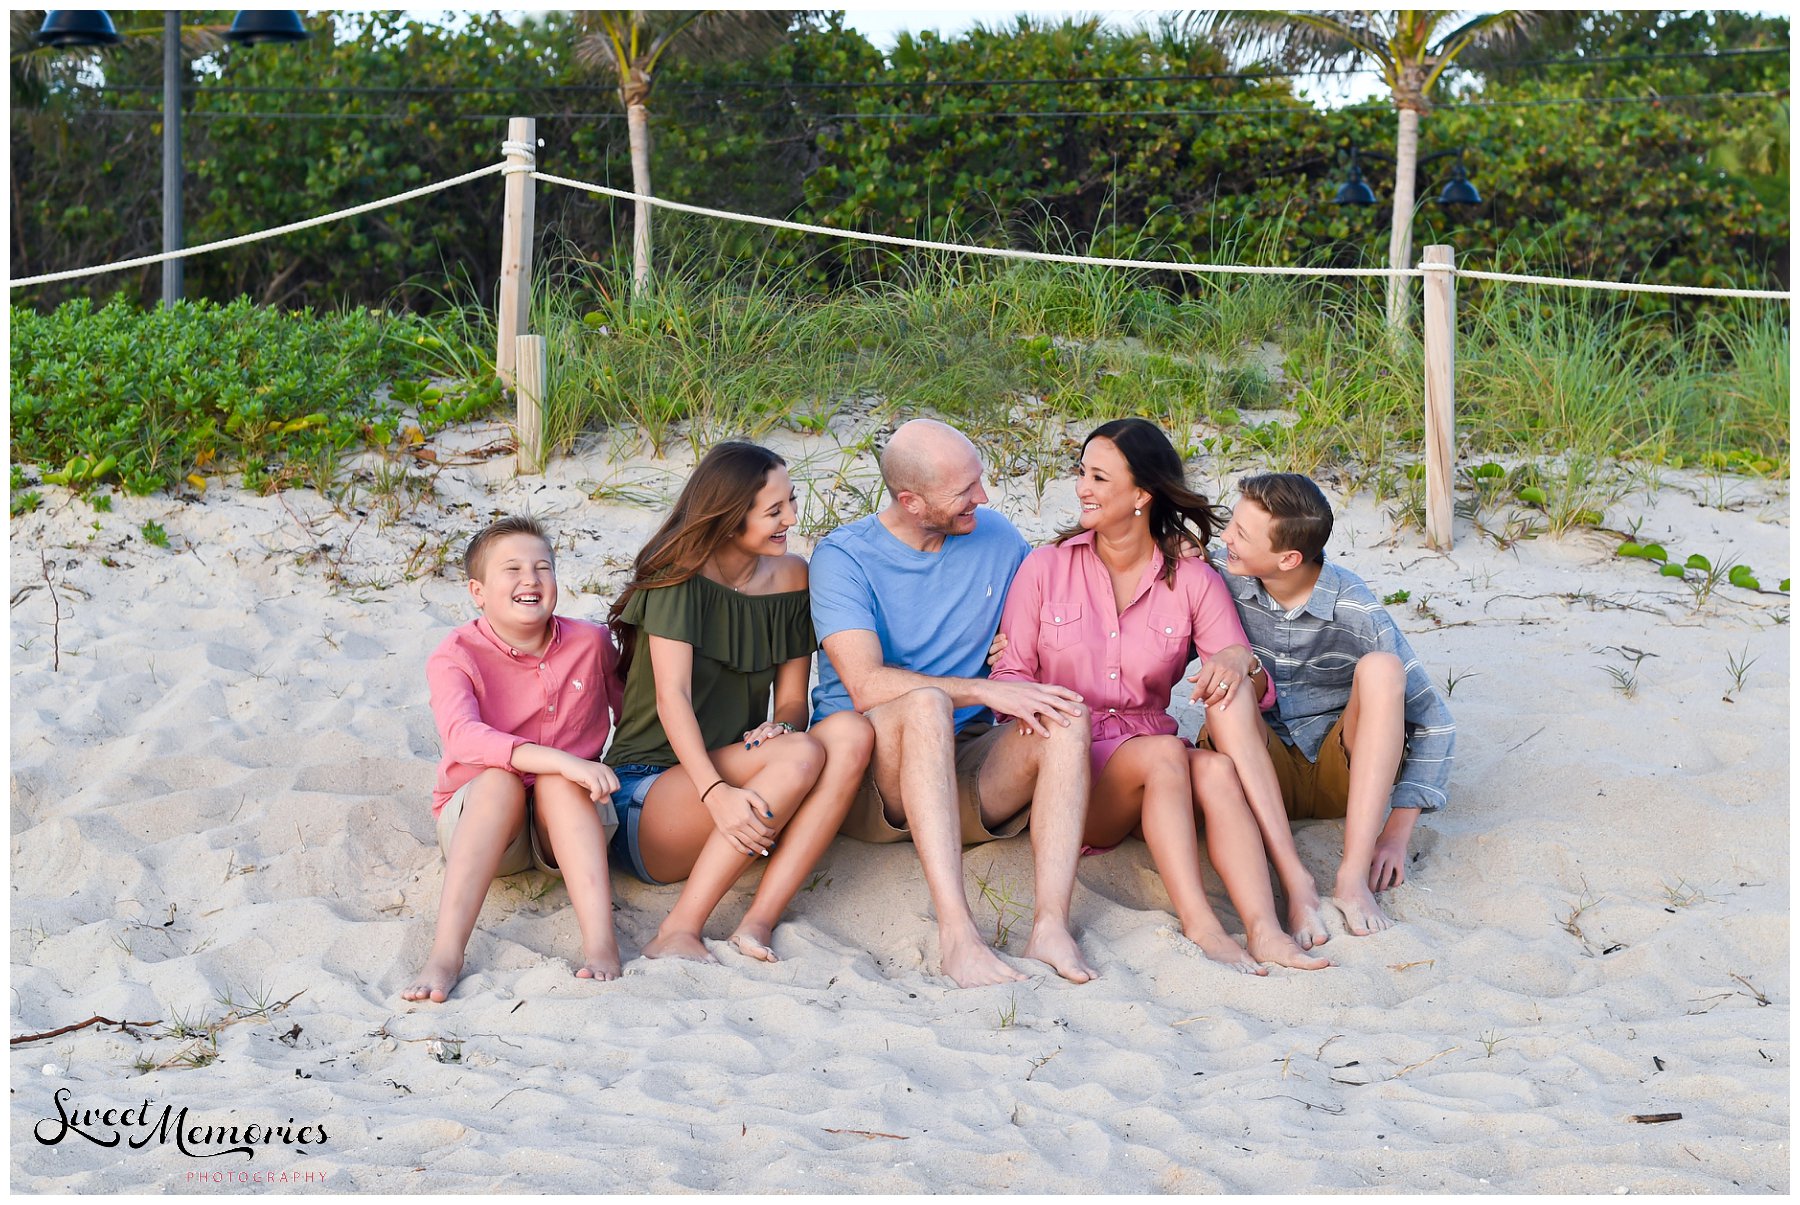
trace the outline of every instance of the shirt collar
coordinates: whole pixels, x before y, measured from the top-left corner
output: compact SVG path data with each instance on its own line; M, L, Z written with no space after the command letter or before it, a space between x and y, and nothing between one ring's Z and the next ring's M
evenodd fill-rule
M1342 574L1331 562L1327 561L1321 567L1321 572L1309 597L1301 610L1324 620L1332 619L1344 582Z
M1328 621L1334 616L1336 605L1344 584L1342 572L1329 560L1322 565L1320 574L1307 600L1295 613L1306 613ZM1261 579L1251 575L1234 575L1221 567L1215 566L1231 587L1237 597L1253 602L1264 610L1285 614L1290 614L1268 591Z
M1153 583L1161 578L1165 567L1165 557L1160 547L1152 540L1152 555L1145 577L1137 584L1141 587L1147 583ZM1088 528L1062 542L1068 547L1083 546L1093 549L1097 558L1097 551L1094 547L1097 541L1097 533ZM1141 590L1134 594L1134 600Z
M514 648L495 632L484 614L475 620L476 629L488 642L500 652L514 658L533 656ZM539 656L546 656L560 644L561 630L561 620L559 616L551 615L551 640Z

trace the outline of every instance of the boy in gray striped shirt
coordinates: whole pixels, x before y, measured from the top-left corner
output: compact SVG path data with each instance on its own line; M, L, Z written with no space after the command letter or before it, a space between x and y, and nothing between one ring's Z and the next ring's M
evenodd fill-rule
M1344 852L1330 899L1353 935L1364 936L1393 925L1374 895L1404 881L1410 836L1420 813L1443 806L1452 761L1456 728L1444 700L1426 676L1406 639L1362 579L1323 558L1334 517L1318 485L1303 475L1282 473L1249 476L1239 483L1240 499L1223 534L1225 578L1251 646L1245 677L1264 667L1276 680L1276 706L1253 727L1269 749L1271 773L1263 774L1259 759L1238 762L1242 783L1287 896L1292 934L1305 949L1328 940L1315 883L1299 860L1289 825L1291 819L1344 818ZM1251 731L1238 709L1226 707L1216 719L1209 709L1207 741L1227 752Z

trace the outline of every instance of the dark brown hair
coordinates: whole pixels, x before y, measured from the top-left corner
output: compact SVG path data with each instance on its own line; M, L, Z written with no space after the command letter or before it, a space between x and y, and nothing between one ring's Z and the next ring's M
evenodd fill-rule
M1187 485L1183 462L1164 432L1153 423L1136 416L1109 421L1094 430L1083 443L1083 449L1097 437L1112 442L1126 461L1134 485L1150 494L1149 523L1151 537L1164 557L1163 582L1173 589L1179 560L1186 555L1203 554L1214 533L1230 521L1227 513ZM1059 533L1055 541L1060 544L1083 530L1077 525Z
M551 552L551 560L554 565L554 550L547 535L535 518L527 515L507 515L491 523L472 538L466 549L463 560L466 576L472 580L479 580L489 548L495 541L510 535L520 534L532 536L542 541Z
M1305 475L1292 473L1268 473L1245 477L1239 481L1239 496L1262 507L1271 517L1270 537L1274 553L1298 550L1306 561L1323 563L1325 547L1333 528L1333 514L1329 503L1315 482Z
M620 618L633 595L639 590L665 588L686 582L699 573L709 557L743 529L750 510L773 469L787 464L777 453L746 441L728 441L715 445L695 467L665 521L635 558L633 578L610 609L609 622L620 644L619 674L623 677L629 669L635 649L636 625L623 623Z

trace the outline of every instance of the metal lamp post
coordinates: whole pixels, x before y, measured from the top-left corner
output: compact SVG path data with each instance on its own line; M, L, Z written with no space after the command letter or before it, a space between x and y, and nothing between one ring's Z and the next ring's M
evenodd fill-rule
M163 252L170 255L184 246L181 132L181 96L180 11L172 10L165 13L163 57L164 74L163 127ZM35 38L41 44L59 48L112 45L122 40L105 11L49 11ZM297 12L252 10L238 13L224 38L249 46L265 42L296 42L310 37ZM183 259L175 257L162 261L162 304L171 309L183 298Z
M1423 168L1427 163L1453 156L1455 161L1451 177L1437 197L1438 204L1448 206L1481 204L1483 199L1468 177L1463 158L1464 147L1431 154L1418 159L1416 167ZM1377 200L1360 172L1360 159L1367 158L1393 163L1393 157L1377 152L1362 150L1351 144L1349 148L1350 165L1348 178L1333 197L1334 204L1375 205Z

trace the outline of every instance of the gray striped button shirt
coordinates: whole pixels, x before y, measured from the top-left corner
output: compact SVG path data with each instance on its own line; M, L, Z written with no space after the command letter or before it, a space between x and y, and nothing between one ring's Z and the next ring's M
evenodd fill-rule
M1444 699L1426 675L1407 640L1361 578L1327 560L1307 603L1289 613L1273 600L1257 577L1221 573L1234 599L1252 649L1274 679L1277 693L1276 711L1264 717L1281 738L1315 762L1330 727L1347 706L1355 664L1364 654L1379 650L1395 654L1405 667L1407 741L1400 776L1390 795L1390 806L1436 810L1444 804L1455 744L1455 726ZM1223 554L1216 554L1214 565L1223 566Z

